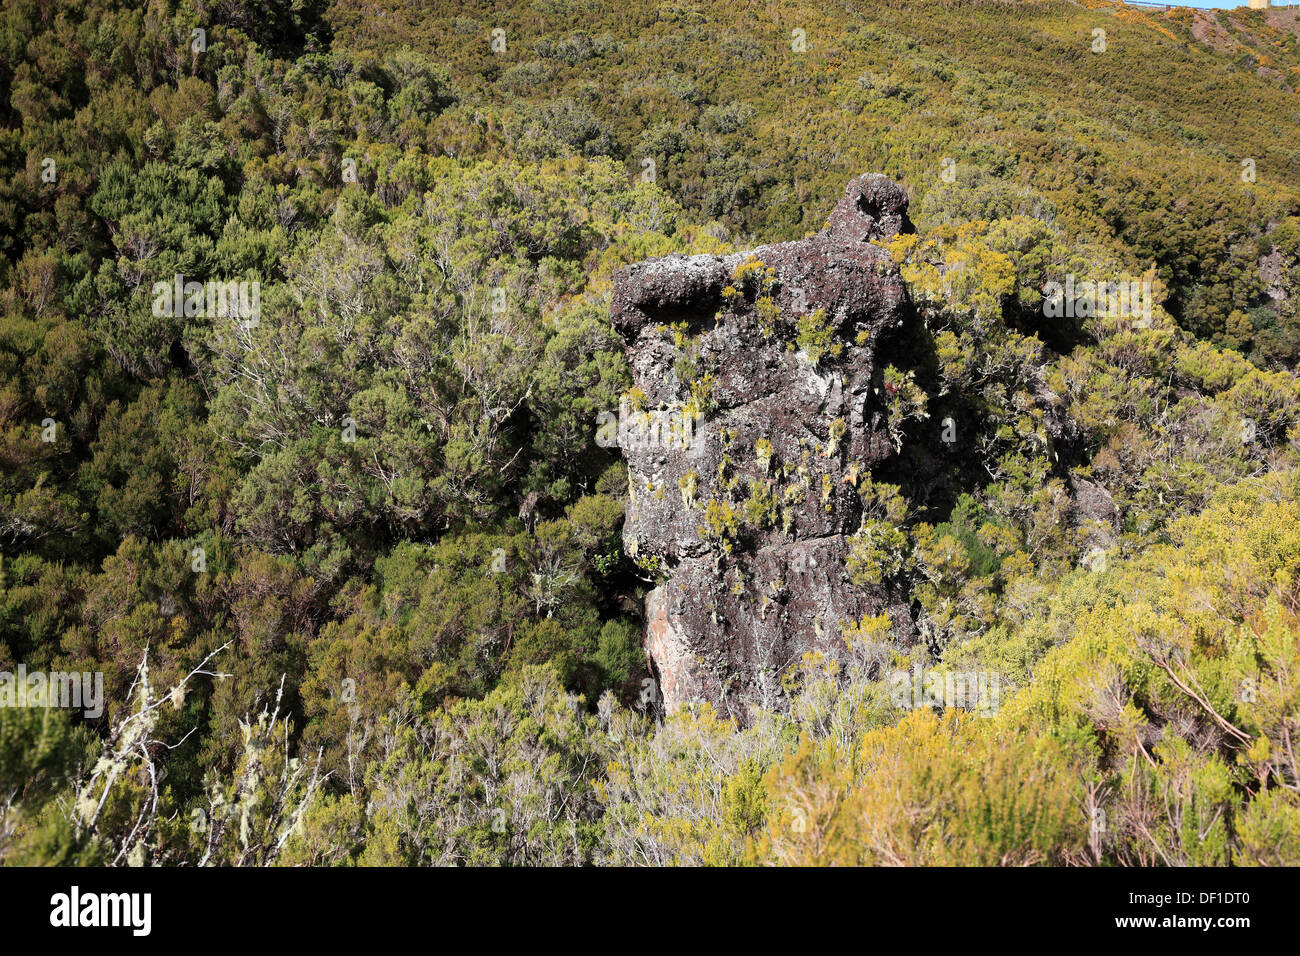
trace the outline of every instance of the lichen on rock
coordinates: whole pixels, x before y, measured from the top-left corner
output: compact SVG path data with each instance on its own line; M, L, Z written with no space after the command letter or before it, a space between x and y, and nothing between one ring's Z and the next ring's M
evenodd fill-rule
M843 645L842 629L870 614L889 614L895 641L910 642L914 631L906 599L889 580L868 591L851 584L844 571L850 536L859 528L864 508L857 489L895 449L883 376L891 339L913 316L898 269L876 241L911 230L904 190L882 175L854 178L819 235L728 256L674 256L628 266L615 275L611 319L624 341L644 419L665 415L677 427L645 432L646 422L620 422L620 442L629 466L630 498L624 533L630 552L662 579L647 600L647 647L668 709L702 699L743 722L750 705L780 706L782 674L810 649L835 654Z

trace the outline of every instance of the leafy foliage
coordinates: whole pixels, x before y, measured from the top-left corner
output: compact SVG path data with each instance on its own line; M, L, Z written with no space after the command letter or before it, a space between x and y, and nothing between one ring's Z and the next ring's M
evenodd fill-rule
M1294 864L1300 857L1297 767L1297 362L1300 346L1300 181L1293 88L1300 74L1296 39L1253 13L1155 14L1107 3L944 0L827 9L791 0L764 9L654 2L505 5L469 0L448 17L402 1L221 3L193 46L194 4L12 0L0 15L0 667L103 673L103 715L0 706L0 862L85 864L1053 863ZM612 271L669 253L718 253L814 231L847 178L877 169L907 184L919 232L886 242L916 310L876 382L897 454L873 476L854 474L863 517L844 572L862 588L886 581L909 602L924 641L902 652L884 615L838 623L842 645L790 668L786 708L736 726L705 707L658 715L642 640L643 570L621 552L626 469L596 438L599 415L636 396L607 308ZM920 668L1000 674L1004 699L995 718L900 704L887 676ZM1149 284L1151 317L1048 313L1043 290L1072 276ZM754 480L722 500L682 499L725 547L783 515L774 486ZM255 316L158 308L157 284L255 282ZM751 257L727 294L752 297L766 335L780 318L769 270ZM790 336L811 364L841 349L831 316L794 317ZM682 338L679 371L700 416L713 410L715 378ZM752 451L766 476L782 467L761 438ZM1106 54L1088 50L1096 26L1108 31ZM843 421L818 445L839 454Z

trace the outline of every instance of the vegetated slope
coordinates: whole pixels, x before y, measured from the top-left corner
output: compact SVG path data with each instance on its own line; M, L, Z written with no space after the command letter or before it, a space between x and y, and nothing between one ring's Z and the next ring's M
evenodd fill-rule
M1295 249L1295 221L1275 237L1275 227L1295 214L1300 175L1300 107L1287 83L1194 39L1184 17L1107 3L1091 8L1063 2L773 3L751 7L638 0L615 8L596 3L365 5L333 11L339 35L355 48L391 49L406 42L434 52L471 105L462 115L494 149L528 158L564 151L613 154L637 173L647 157L674 198L752 240L795 238L820 227L824 199L861 170L884 172L910 188L918 226L1020 213L1042 217L1075 243L1105 245L1136 271L1156 263L1170 288L1170 310L1191 329L1268 361L1294 361L1297 350L1294 311L1274 309L1259 277L1259 259L1276 244ZM1243 159L1252 161L1257 184L1243 183ZM504 31L504 51L493 52L492 30ZM955 161L955 182L944 181L945 160ZM801 30L805 53L794 52L794 30ZM1277 51L1281 63L1294 61L1294 52ZM447 141L469 138L452 127Z
M616 798L607 820L618 860L865 865L1283 865L1295 863L1297 847L1293 744L1300 693L1297 646L1297 486L1292 473L1227 488L1204 513L1179 523L1170 543L1097 574L1083 569L1065 576L1017 628L1059 643L1038 665L1035 682L990 716L917 707L900 719L899 701L952 686L953 670L900 667L887 683L872 679L873 644L889 630L883 615L869 633L855 635L847 660L806 659L789 716L738 733L706 713L673 717L650 744L626 747L609 772ZM723 769L714 799L700 795L702 763Z
M1238 67L1255 70L1260 76L1270 78L1294 90L1300 69L1296 57L1300 50L1300 11L1292 7L1259 11L1244 6L1226 10L1198 10L1190 8L1176 8L1165 13L1161 23L1185 39L1188 31L1193 39L1231 57Z
M0 858L28 862L688 862L757 859L1297 862L1295 546L1289 535L1297 444L1295 99L1282 78L1179 32L1177 20L1065 4L919 3L842 7L538 3L534 6L224 4L216 14L173 3L48 5L13 0L0 15L0 667L103 672L104 714L0 706ZM674 252L727 252L816 230L852 174L889 172L910 188L920 233L888 241L918 319L884 376L901 453L860 486L867 514L843 570L852 584L906 593L923 642L900 661L879 618L843 623L844 651L788 673L790 711L756 714L744 732L705 709L658 722L641 646L640 597L653 575L619 550L626 468L595 440L599 413L617 409L631 378L608 316L609 278L618 266ZM881 676L916 667L1000 675L1004 713L981 724L911 715ZM1150 281L1151 316L1043 317L1043 286L1075 278ZM861 835L826 856L784 840L797 793L850 793ZM154 305L177 278L260 283L258 322ZM993 782L1041 815L991 819L977 799ZM879 829L919 819L920 837ZM1214 835L1196 852L1186 826ZM936 840L961 823L970 839ZM1004 752L1004 764L958 758Z

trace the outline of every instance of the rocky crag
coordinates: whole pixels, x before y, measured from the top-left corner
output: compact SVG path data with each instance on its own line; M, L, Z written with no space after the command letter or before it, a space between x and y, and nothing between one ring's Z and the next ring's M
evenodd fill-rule
M839 652L843 627L870 615L889 614L894 640L909 643L915 634L905 597L886 584L863 588L850 583L845 567L851 537L861 524L871 471L896 451L900 437L890 418L899 387L884 378L890 344L913 316L899 271L875 240L910 231L905 192L884 176L864 175L852 181L820 234L731 256L670 257L632 265L615 276L611 313L630 360L635 384L621 410L618 436L629 467L630 498L624 532L625 548L659 582L647 599L647 645L667 710L700 699L743 721L749 705L780 706L782 674L807 651Z

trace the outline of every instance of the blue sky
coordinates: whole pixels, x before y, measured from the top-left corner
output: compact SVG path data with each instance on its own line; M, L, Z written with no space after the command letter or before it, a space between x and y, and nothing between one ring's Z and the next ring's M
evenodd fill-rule
M1222 9L1248 5L1246 0L1213 0L1183 0L1175 5L1202 8L1217 8ZM1274 0L1275 4L1284 5L1284 3ZM1153 2L1159 2L1159 0L1153 0Z

